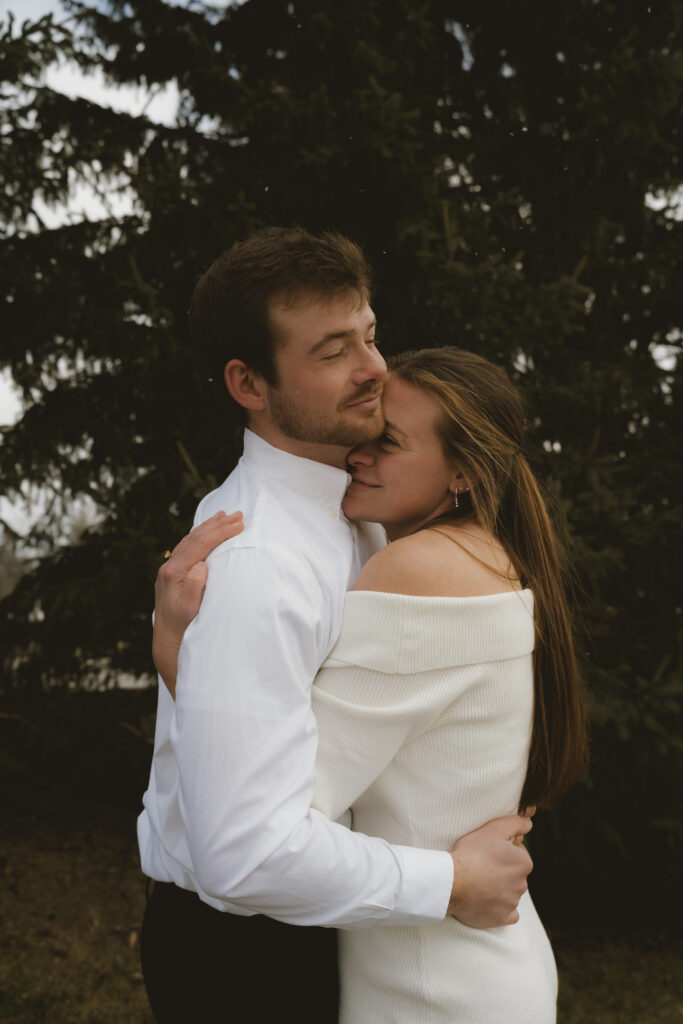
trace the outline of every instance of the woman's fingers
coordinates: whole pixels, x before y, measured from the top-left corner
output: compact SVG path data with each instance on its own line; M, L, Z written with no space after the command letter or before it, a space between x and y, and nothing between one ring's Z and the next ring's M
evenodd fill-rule
M170 562L174 563L172 567L174 573L182 576L194 565L199 562L203 562L206 558L217 546L241 532L243 528L242 513L238 511L229 515L221 511L196 527L175 546L166 565L170 567Z
M217 546L239 533L243 529L242 512L237 512L228 516L222 511L197 527L177 544L169 558L160 566L155 585L155 607L156 621L180 637L191 620L198 612L208 574L207 557Z

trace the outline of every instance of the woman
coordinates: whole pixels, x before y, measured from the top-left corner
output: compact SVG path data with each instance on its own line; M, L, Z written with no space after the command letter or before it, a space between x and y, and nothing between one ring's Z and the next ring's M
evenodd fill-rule
M396 359L384 393L385 433L375 442L356 448L349 458L353 478L343 506L348 517L382 522L391 544L368 561L346 601L343 629L314 687L314 709L320 728L316 806L334 819L350 805L356 829L406 845L449 848L454 839L494 817L531 804L552 806L580 774L586 749L583 712L557 543L534 477L522 453L524 421L519 395L504 372L475 354L447 348L404 354ZM441 1022L548 1024L555 1020L556 972L547 938L528 894L523 896L516 925L487 931L472 930L451 919L426 927L375 928L341 933L342 1023Z

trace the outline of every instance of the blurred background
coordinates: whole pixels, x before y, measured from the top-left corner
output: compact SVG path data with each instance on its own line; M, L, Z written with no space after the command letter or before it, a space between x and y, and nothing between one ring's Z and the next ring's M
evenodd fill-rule
M376 308L384 352L449 343L473 349L505 366L524 392L530 423L529 455L563 513L579 582L575 600L590 703L592 754L588 777L556 811L536 816L532 892L558 952L562 1023L683 1021L682 937L683 771L681 427L683 0L492 0L250 0L228 3L170 0L3 0L0 4L0 270L3 310L0 343L0 768L5 796L0 836L5 932L0 966L2 1022L150 1022L136 959L144 896L133 829L149 767L156 700L150 651L153 581L163 554L189 527L197 500L226 476L240 451L221 386L188 342L186 312L195 280L219 253L264 224L338 229L360 243L377 271Z

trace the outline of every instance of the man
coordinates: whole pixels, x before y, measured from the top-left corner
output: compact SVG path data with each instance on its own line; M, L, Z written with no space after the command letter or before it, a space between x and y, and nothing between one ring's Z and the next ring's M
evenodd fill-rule
M210 555L210 571L201 610L186 632L180 652L176 701L160 686L154 760L138 828L143 871L157 881L144 922L142 947L144 975L158 1021L225 1019L227 993L236 988L254 1021L286 1009L301 1021L334 1021L336 1012L331 928L433 922L450 913L474 927L511 923L531 865L526 852L512 840L530 828L530 821L511 816L462 838L451 853L399 847L348 830L311 809L317 734L310 701L311 682L339 635L344 595L366 558L385 543L378 526L349 524L340 509L347 483L346 458L349 448L382 433L381 393L387 367L377 350L368 265L356 245L337 235L312 236L300 229L268 229L233 247L199 280L190 311L192 337L222 358L227 389L246 422L244 456L224 484L201 502L195 522L204 523L160 573L155 641L178 630L174 618L183 591L202 570L191 566L202 559L226 522L218 513L240 508L247 528ZM175 663L157 665L172 691L175 686ZM288 928L282 922L326 928Z

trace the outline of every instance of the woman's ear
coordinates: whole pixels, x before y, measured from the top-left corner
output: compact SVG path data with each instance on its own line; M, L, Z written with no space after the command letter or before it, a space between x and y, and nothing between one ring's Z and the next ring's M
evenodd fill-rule
M469 490L469 482L464 473L456 466L449 485L449 490L453 495L457 494L461 494Z
M232 398L240 405L248 410L259 411L265 409L265 402L264 397L267 386L263 377L248 366L242 361L237 359L231 359L224 368L224 378L227 389Z

